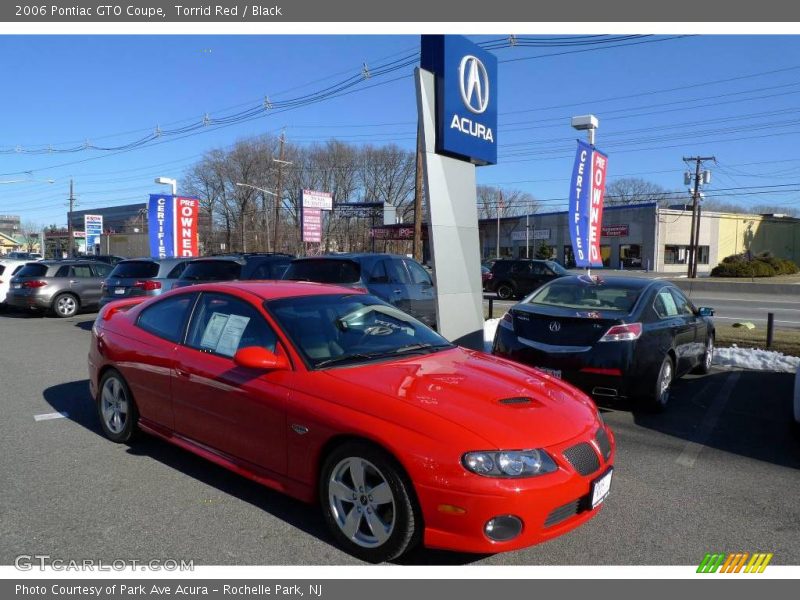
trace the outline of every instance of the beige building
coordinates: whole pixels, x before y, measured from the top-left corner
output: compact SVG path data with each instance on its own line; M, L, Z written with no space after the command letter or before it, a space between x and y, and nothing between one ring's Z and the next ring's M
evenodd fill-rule
M692 212L683 208L660 208L655 203L607 207L603 212L601 249L604 265L609 268L642 269L679 273L686 272ZM708 272L727 256L748 251L754 254L768 251L779 257L791 259L800 264L800 219L777 215L760 215L702 211L697 272ZM572 250L567 225L567 211L500 219L500 256L526 257L526 235L529 253L532 258L542 243L548 245L554 258L569 267L572 263ZM485 219L479 225L483 258L495 257L498 249L497 238L498 223L496 219Z

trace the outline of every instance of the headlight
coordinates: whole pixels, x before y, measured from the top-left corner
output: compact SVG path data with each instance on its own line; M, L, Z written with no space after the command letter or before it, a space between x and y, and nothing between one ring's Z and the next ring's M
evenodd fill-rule
M530 450L510 451L479 451L466 453L462 459L463 466L468 470L479 475L490 477L530 477L556 471L557 467L552 458L543 450L534 449Z

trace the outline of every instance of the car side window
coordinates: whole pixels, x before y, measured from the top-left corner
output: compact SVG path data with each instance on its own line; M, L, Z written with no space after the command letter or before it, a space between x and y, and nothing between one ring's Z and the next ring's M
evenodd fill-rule
M70 271L71 267L67 265L65 265L60 267L57 271L55 275L55 277L61 277L61 278L70 276Z
M92 266L96 274L95 276L98 277L105 278L109 276L113 268L109 265L103 264L97 264Z
M513 274L518 275L523 275L531 273L531 263L523 262L517 262L513 264L513 265L511 270Z
M410 281L409 276L402 263L400 260L386 260L385 262L390 284L408 284Z
M386 260L379 260L374 266L370 274L368 283L377 284L385 284L389 283L389 277L386 268Z
M72 270L71 276L78 278L90 278L94 276L90 265L73 265Z
M426 285L432 285L432 281L427 271L416 262L409 260L403 260L409 272L413 284Z
M180 262L172 268L165 278L170 279L178 279L181 275L189 262Z
M552 275L552 272L544 264L538 263L532 263L531 267L531 271L533 275L541 276L548 275Z
M195 310L189 328L186 344L195 349L232 358L239 349L252 346L258 346L274 352L277 344L277 336L260 313L247 302L225 294L205 293L201 297Z
M677 316L679 313L677 305L673 296L668 289L662 289L656 296L653 306L654 309L659 318L669 318Z
M184 325L191 307L196 296L195 294L182 294L159 301L142 311L137 320L137 326L152 334L170 341L178 343L181 339Z
M674 287L671 291L676 303L678 314L686 316L695 316L695 311L694 307L684 294Z

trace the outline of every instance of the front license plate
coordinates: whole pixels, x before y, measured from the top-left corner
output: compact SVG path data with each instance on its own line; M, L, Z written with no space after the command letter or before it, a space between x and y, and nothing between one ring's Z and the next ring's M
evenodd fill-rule
M125 291L125 289L123 288L117 288L114 290L114 294L117 295L124 295Z
M549 368L537 367L538 369L546 374L558 379L562 378L561 370L551 369Z
M612 480L613 470L609 470L602 476L593 482L591 490L592 508L593 509L603 502L609 494Z

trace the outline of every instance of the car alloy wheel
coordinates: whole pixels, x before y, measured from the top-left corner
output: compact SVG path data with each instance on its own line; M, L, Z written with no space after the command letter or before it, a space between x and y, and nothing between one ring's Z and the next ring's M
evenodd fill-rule
M116 442L127 442L132 438L135 432L135 425L137 418L136 408L127 385L120 374L115 371L109 371L103 377L100 384L100 391L98 399L98 411L103 431L108 438Z
M76 314L78 306L77 299L70 294L61 294L56 299L54 303L54 311L57 316L63 318L74 316Z
M350 442L336 449L327 459L321 473L320 498L325 519L333 535L347 551L361 559L371 562L381 562L395 558L405 552L418 542L421 532L419 513L412 495L413 489L402 470L392 458L379 448L363 442Z
M658 377L655 402L658 409L664 409L669 401L670 393L673 377L673 366L671 358L667 356L662 364Z
M510 285L506 284L502 284L497 288L497 292L499 299L506 300L511 299L514 294L514 290Z

